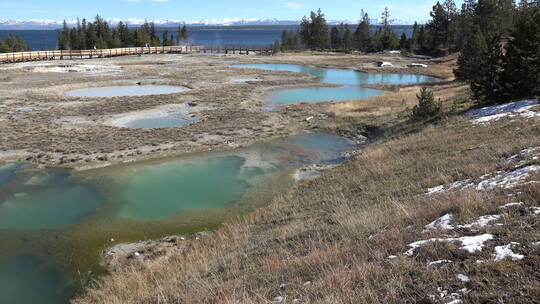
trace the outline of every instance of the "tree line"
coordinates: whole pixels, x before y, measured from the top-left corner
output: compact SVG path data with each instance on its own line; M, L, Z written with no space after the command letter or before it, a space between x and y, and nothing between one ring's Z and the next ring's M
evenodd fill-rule
M6 40L0 40L0 53L7 53L16 52L31 51L31 47L27 44L18 36L8 34L5 39Z
M509 1L484 0L477 3L470 3L470 14L466 17L470 19L470 30L458 60L458 67L454 72L457 79L467 82L470 86L474 97L480 104L487 105L540 96L540 8L537 1L521 1L517 6Z
M410 39L403 33L401 39L396 34L391 25L390 12L387 6L381 15L380 24L372 25L368 13L362 11L360 24L354 29L348 24L342 24L329 27L325 16L320 9L316 12L311 12L309 17L305 16L302 20L298 31L283 31L281 42L276 42L275 47L279 46L280 50L284 51L305 49L318 50L358 50L364 52L374 52L392 49L406 49Z
M63 50L102 49L128 47L150 47L178 45L189 41L189 35L186 25L180 26L179 25L176 36L168 30L164 30L160 38L154 22L146 22L138 28L131 28L121 20L116 27L111 28L107 22L98 15L93 22L89 22L85 19L80 20L78 19L75 27L69 27L66 21L64 21L63 28L58 34L58 49Z

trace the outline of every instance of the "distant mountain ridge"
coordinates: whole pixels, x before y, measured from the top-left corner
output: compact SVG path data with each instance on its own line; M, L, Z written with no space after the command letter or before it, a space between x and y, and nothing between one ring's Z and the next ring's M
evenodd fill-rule
M226 18L218 20L196 20L192 21L176 20L152 20L156 25L162 27L171 27L185 24L191 26L247 26L284 25L282 26L299 24L300 20L259 19ZM25 30L54 29L61 28L63 24L63 20L45 20L33 19L27 20L5 19L0 18L0 30ZM106 21L113 26L122 21L130 26L139 26L145 22L145 19L130 18L125 20L116 18L110 18ZM329 25L333 25L342 23L355 24L359 23L359 19L351 19L347 20L328 20ZM409 25L415 22L400 20L393 20L392 25ZM77 24L77 19L67 19L68 26L73 26ZM377 24L378 20L374 19L371 24Z

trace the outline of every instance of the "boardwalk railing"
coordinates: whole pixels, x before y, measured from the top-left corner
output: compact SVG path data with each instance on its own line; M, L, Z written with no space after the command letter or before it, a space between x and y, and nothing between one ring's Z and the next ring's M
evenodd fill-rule
M27 52L7 53L0 53L0 63L9 63L41 60L74 59L100 58L132 55L153 54L176 53L197 53L201 51L202 47L198 46L166 46L162 47L142 47L124 48L108 49L86 50L62 50L40 51Z
M252 54L263 55L274 55L274 50L272 46L203 46L200 50L201 53L211 53L234 54L243 54L248 55Z

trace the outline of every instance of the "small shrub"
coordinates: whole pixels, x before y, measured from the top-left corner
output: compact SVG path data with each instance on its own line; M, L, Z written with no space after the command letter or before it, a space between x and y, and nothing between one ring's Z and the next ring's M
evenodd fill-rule
M423 87L417 95L417 97L419 104L414 107L412 111L412 119L424 119L433 117L438 116L441 112L442 107L442 103L439 98L439 101L435 101L434 95L432 91L425 87Z

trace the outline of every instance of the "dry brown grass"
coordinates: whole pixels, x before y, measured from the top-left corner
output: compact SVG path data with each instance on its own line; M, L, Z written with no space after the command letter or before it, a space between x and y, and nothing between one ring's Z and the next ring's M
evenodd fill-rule
M73 301L78 304L103 303L270 303L277 296L283 297L282 303L292 303L296 298L302 303L448 303L448 297L440 297L438 288L452 292L467 288L461 299L468 303L534 303L540 298L540 283L536 273L540 263L540 246L530 246L531 242L540 240L540 218L526 212L526 207L504 213L503 226L479 228L476 234L487 232L496 235L497 241L489 243L483 252L469 255L453 243L432 243L416 251L413 257L402 256L410 242L451 233L473 233L469 231L442 231L422 232L424 225L448 212L455 212L457 222L465 223L481 215L501 212L497 207L513 199L523 201L529 206L539 205L540 189L534 183L516 197L509 198L507 194L517 194L517 189L491 191L461 190L430 196L424 195L427 188L466 179L478 182L479 176L500 170L511 170L513 165L501 161L501 157L511 155L540 143L540 125L537 120L521 121L502 120L489 126L473 125L461 116L445 118L436 124L415 126L415 131L386 139L370 147L360 156L314 180L300 183L289 192L275 199L272 204L224 227L215 234L190 243L186 250L173 252L166 257L130 268L101 279L80 298ZM495 245L507 244L512 241L523 243L527 258L521 261L489 262ZM429 262L448 258L454 263L429 266ZM471 282L465 283L455 278L461 272L471 277ZM340 105L336 111L349 114L350 107ZM369 107L371 101L352 105L358 108ZM448 96L458 91L463 88L449 88ZM489 260L479 265L475 260ZM387 259L391 255L399 256L394 259Z

